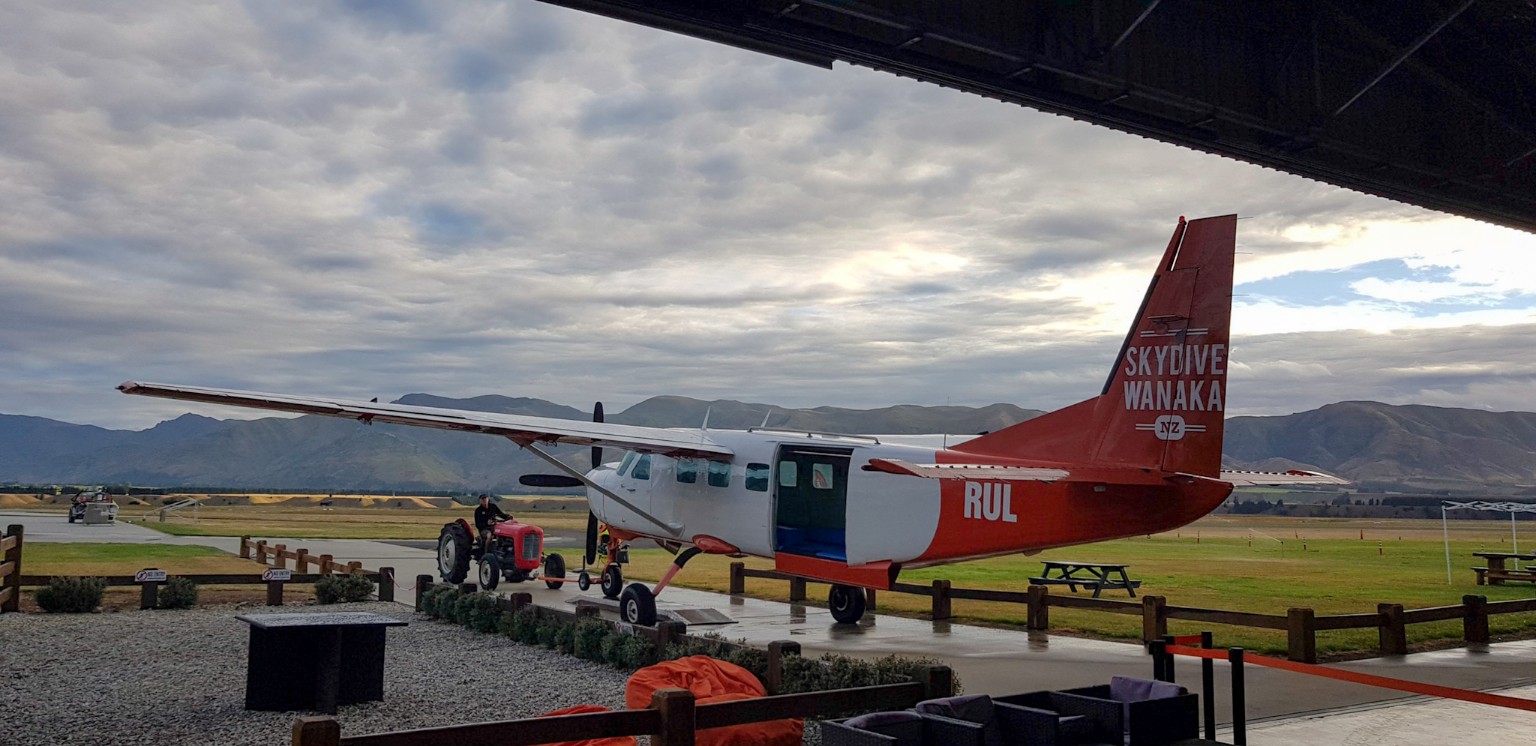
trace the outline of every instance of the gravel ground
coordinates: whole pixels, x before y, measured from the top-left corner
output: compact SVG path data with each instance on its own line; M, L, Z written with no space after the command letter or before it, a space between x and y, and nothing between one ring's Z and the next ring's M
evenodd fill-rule
M300 611L295 607L219 606L191 610L74 614L0 614L0 742L6 746L124 744L287 744L295 716L310 713L248 712L243 709L248 627L236 614ZM420 617L403 605L379 602L347 605L336 610L373 612L408 621L410 626L388 629L384 701L339 708L343 735L522 718L586 702L622 709L626 673L554 652Z

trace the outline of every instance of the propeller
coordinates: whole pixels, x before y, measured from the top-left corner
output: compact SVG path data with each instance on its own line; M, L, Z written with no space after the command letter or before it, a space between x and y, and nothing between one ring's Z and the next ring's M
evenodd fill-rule
M585 540L585 564L590 565L596 562L599 530L598 520L594 512L589 509ZM598 468L602 463L602 447L594 444L591 448L591 468ZM593 414L593 423L604 423L604 410L603 405L600 401L595 403Z

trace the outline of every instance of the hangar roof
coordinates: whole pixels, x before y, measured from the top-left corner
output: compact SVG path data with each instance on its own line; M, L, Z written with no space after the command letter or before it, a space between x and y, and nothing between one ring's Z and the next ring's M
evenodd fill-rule
M1536 232L1536 8L1531 0L1268 0L1264 2L1055 0L543 0L549 2L825 67L842 60L1285 171L1380 196Z

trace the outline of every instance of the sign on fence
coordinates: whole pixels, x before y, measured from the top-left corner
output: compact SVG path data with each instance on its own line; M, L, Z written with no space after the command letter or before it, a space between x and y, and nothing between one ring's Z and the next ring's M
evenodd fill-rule
M262 573L262 581L287 581L292 579L292 571L288 569L269 568Z
M135 582L139 583L154 582L165 582L168 576L166 571L158 569L144 569L137 572L135 576Z

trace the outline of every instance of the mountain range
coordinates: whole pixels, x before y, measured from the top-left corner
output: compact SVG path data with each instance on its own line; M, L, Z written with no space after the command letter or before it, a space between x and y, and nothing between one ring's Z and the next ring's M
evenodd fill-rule
M141 431L111 430L36 417L0 414L0 482L19 484L117 484L254 489L527 491L516 484L519 475L548 471L540 461L503 439L391 425L365 426L353 421L314 416L227 421L188 414ZM1292 416L1233 417L1227 421L1224 464L1230 468L1274 470L1303 467L1354 479L1360 488L1517 491L1536 482L1536 414L1342 401ZM607 417L608 422L665 427L699 426L708 411L709 427L736 430L760 425L825 432L872 433L972 433L996 430L1041 414L1010 405L925 407L907 405L868 410L833 408L789 409L766 404L659 396ZM486 396L460 400L410 393L396 403L581 420L590 419L590 412L538 399ZM588 467L588 448L562 447L554 452L580 469Z

